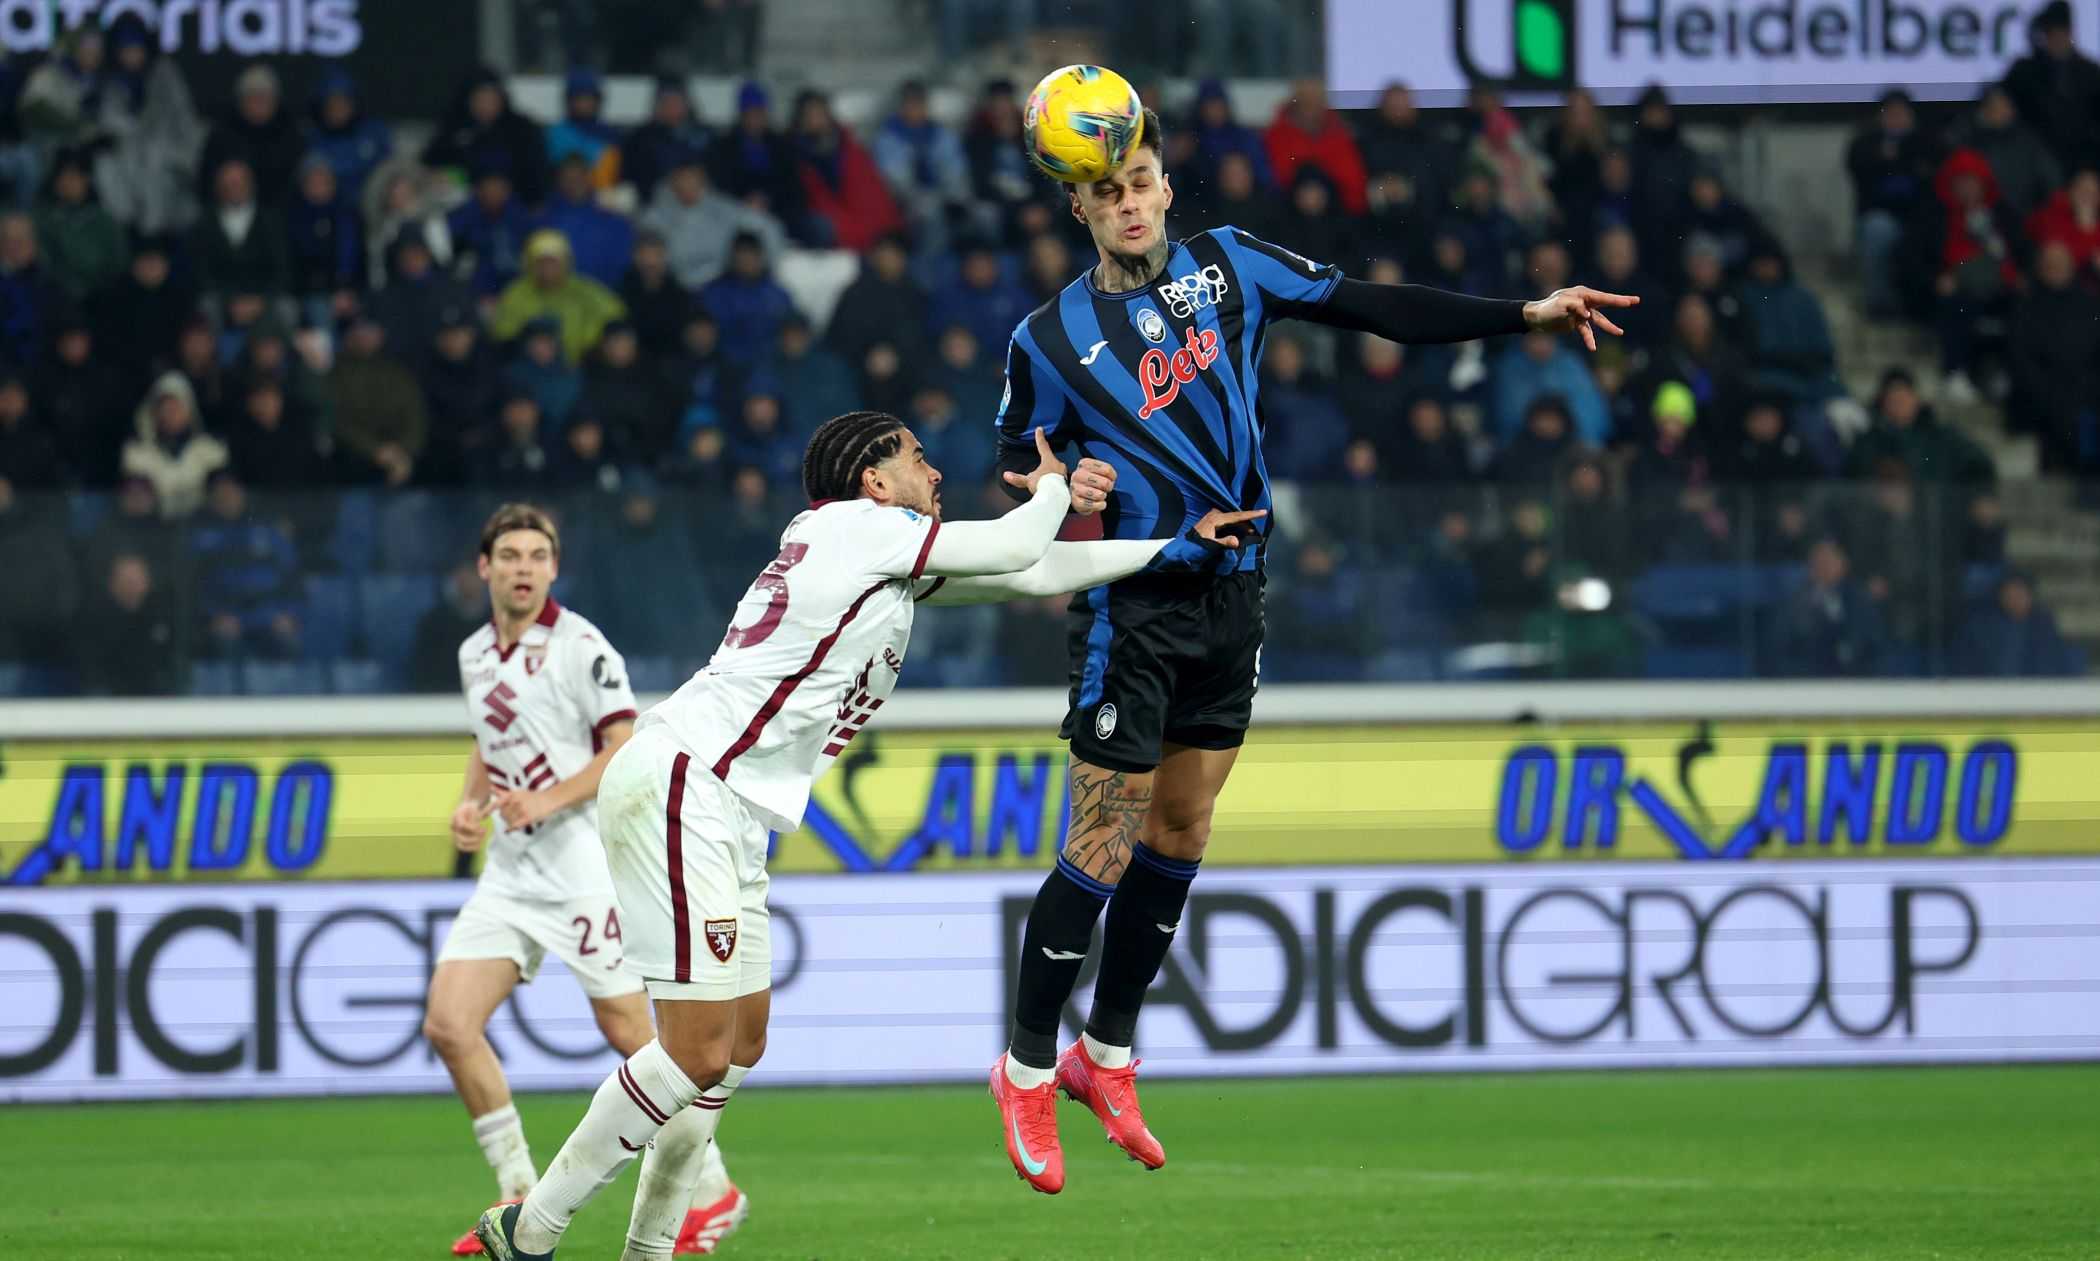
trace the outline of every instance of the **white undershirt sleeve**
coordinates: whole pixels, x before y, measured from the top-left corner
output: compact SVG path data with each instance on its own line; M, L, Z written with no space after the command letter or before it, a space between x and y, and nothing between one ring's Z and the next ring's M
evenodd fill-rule
M1063 476L1041 477L1030 500L994 521L941 524L932 540L922 567L911 576L941 576L956 578L1011 573L1029 568L1043 557L1061 526L1070 502L1069 489Z
M1007 573L940 580L920 597L922 602L934 605L960 605L1044 597L1084 590L1129 577L1150 564L1170 539L1052 543L1042 559L1026 569Z

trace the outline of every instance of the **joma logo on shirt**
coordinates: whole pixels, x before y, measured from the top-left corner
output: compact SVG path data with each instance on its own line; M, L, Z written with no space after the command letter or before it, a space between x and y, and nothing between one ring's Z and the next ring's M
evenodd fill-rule
M1185 345L1170 356L1160 349L1147 350L1140 362L1138 375L1145 394L1145 401L1138 413L1139 420L1148 419L1155 412L1171 404L1179 395L1182 385L1193 382L1201 371L1208 368L1218 357L1219 338L1215 330L1190 328L1187 332Z

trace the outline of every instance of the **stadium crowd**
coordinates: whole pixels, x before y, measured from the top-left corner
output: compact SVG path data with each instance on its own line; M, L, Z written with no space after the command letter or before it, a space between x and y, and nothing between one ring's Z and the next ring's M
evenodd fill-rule
M1009 330L1091 262L1083 231L1022 156L1017 85L986 83L959 127L937 120L917 82L862 136L814 90L782 102L748 82L728 118L702 118L679 81L659 83L647 121L629 130L602 121L602 80L571 72L559 120L527 118L492 71L473 76L422 146L401 146L339 71L297 102L258 64L213 111L129 16L43 60L0 65L0 477L0 692L453 689L455 644L487 614L462 542L489 502L527 496L562 505L573 564L562 588L627 649L641 688L664 685L704 653L796 502L803 439L826 416L864 406L908 417L946 477L950 513L998 512L992 433ZM1308 80L1265 125L1239 118L1217 81L1166 122L1176 236L1228 222L1366 278L1529 297L1576 280L1645 298L1596 357L1542 335L1493 346L1405 348L1303 326L1269 341L1263 395L1278 502L1270 678L1409 679L1469 673L1710 675L2045 674L2083 671L2029 577L2006 567L1993 461L1894 369L1871 400L1847 399L1825 313L1773 234L1690 142L1660 90L1615 113L1582 95L1526 123L1484 90L1462 111L1423 113L1398 85L1373 110L1344 115ZM1952 390L1997 391L2055 470L2100 476L2100 184L2094 126L2100 67L2044 42L1949 145L1892 94L1851 152L1869 308L1937 326ZM1065 619L1054 603L941 614L921 683L1062 683ZM832 283L783 283L791 262L851 258Z

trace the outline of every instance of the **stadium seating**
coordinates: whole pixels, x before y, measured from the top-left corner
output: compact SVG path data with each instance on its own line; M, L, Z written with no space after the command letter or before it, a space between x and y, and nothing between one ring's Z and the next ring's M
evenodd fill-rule
M386 666L378 661L362 658L339 659L329 663L329 683L331 692L346 695L362 695L381 694L397 690L400 681L391 676Z
M1649 570L1635 580L1630 593L1634 610L1654 621L1688 632L1704 629L1726 630L1745 604L1762 603L1764 598L1751 572L1736 566L1660 566Z
M1742 651L1734 647L1689 647L1657 646L1645 654L1645 672L1648 678L1682 680L1742 678L1751 676L1751 661Z
M681 685L690 672L683 669L678 661L671 657L631 657L627 659L628 676L632 689L638 694L670 691Z
M307 660L324 662L347 656L350 650L352 633L357 624L356 589L351 579L338 574L309 574L305 581L305 599L302 620L302 653Z
M470 549L460 545L464 530L449 500L426 492L404 492L391 497L379 511L380 566L392 573L426 573L442 569Z
M428 573L414 574L369 574L358 581L358 596L360 639L365 656L378 660L392 670L404 672L418 620L436 601L438 594L437 580Z
M342 572L361 576L371 570L377 558L379 530L379 501L371 492L351 491L338 496L338 510L329 553Z
M240 694L241 681L237 663L224 660L207 660L193 663L190 672L189 693L200 696L228 696Z
M251 661L242 663L240 674L242 690L249 695L306 695L323 693L328 690L326 669L321 663L312 661Z

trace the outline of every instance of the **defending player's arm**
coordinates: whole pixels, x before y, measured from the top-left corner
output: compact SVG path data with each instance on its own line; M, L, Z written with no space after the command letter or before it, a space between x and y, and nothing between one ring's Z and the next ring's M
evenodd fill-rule
M1202 572L1225 564L1240 540L1232 531L1267 514L1259 511L1228 513L1210 511L1180 538L1052 543L1043 558L1025 570L949 580L941 577L918 598L932 605L960 605L1055 596L1110 583L1143 572Z
M1027 491L1029 500L996 520L984 522L932 523L922 561L908 577L937 576L957 578L1010 573L1027 569L1041 560L1055 538L1071 502L1064 465L1056 456L1043 429L1034 433L1037 463L1027 475L1009 471L1002 476L1008 485Z
M1333 266L1324 266L1234 228L1214 234L1232 257L1234 269L1254 287L1264 318L1298 318L1351 331L1368 332L1405 344L1449 344L1533 331L1558 332L1579 331L1589 349L1595 350L1595 329L1622 336L1623 332L1603 312L1639 304L1638 296L1610 294L1583 287L1566 288L1537 301L1486 299L1415 285L1384 285L1349 279Z
M486 841L488 833L486 820L495 807L491 794L490 780L478 749L470 752L461 799L451 817L450 828L456 849L464 854L478 851Z

